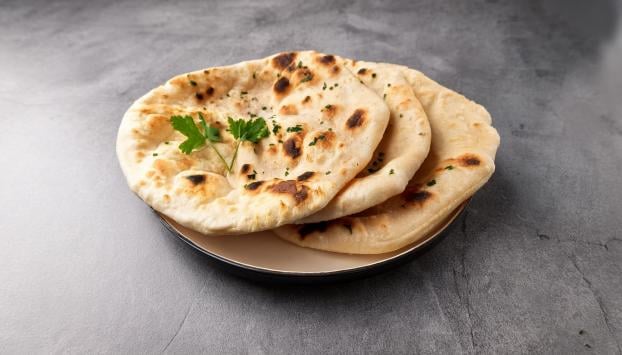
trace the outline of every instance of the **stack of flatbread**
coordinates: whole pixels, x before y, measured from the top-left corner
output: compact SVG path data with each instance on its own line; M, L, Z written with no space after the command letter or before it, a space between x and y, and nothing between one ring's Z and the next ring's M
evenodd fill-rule
M301 246L342 253L371 254L393 251L422 239L489 180L494 171L494 159L500 140L486 109L461 95L440 85L420 72L401 65L358 61L312 51L280 53L266 58L197 71L177 76L138 99L124 115L118 134L117 154L130 188L152 207L183 225L207 235L241 234L270 229L281 238Z

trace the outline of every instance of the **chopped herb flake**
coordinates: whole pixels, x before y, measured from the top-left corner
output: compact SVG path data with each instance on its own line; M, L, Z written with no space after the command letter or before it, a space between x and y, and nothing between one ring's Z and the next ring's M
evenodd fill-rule
M197 85L196 81L192 80L189 81L192 86L197 86Z
M325 135L322 135L315 137L312 142L309 143L309 146L314 146L316 145L318 140L325 140Z
M273 120L273 126L272 130L273 134L277 134L281 128L281 127L277 122Z
M391 169L390 168L389 175L393 175L395 173L394 170L395 169Z
M452 170L455 168L451 165L449 165L444 168L447 170Z
M289 127L285 130L288 132L299 132L303 130L303 128L299 123L298 125L291 127Z
M327 86L327 85L324 81L323 85L322 90L326 90Z
M434 179L429 181L425 184L428 186L434 186L436 183L436 179L435 181Z

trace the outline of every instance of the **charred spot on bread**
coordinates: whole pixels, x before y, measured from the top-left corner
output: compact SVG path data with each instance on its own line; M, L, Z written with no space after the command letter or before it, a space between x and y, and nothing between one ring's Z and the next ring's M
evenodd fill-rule
M263 184L264 184L264 181L257 181L249 183L245 185L244 184L244 188L247 190L249 190L253 191L257 189Z
M433 196L431 192L425 190L421 190L422 184L416 184L406 188L406 190L401 194L404 200L407 202L422 204Z
M338 109L338 105L332 104L328 104L321 109L321 111L326 118L331 119L336 115Z
M303 69L298 69L295 74L298 80L298 83L303 83L312 81L314 77L314 74L310 69L306 68L301 68Z
M283 95L284 94L288 91L290 87L290 83L288 79L285 77L280 77L275 83L273 88L275 92L279 95Z
M297 53L293 52L289 52L291 53L282 53L278 55L272 59L272 65L277 68L282 70L287 68L296 59Z
M251 166L250 164L243 164L240 171L241 174L248 174L246 173L250 172Z
M294 159L298 158L302 153L300 139L295 139L297 138L293 137L288 139L283 143L284 153L293 159Z
M359 127L364 124L366 113L366 111L362 109L356 109L353 114L347 119L346 124L349 129L353 129L357 127Z
M363 68L359 69L357 73L360 75L365 75L367 73L367 69L366 68Z
M198 185L204 183L206 179L206 176L204 175L199 174L195 175L191 175L184 177L188 180L194 185Z
M281 193L288 194L292 196L296 202L297 205L307 199L308 195L308 187L301 184L299 188L295 180L283 180L275 184L270 187L270 191L277 193Z
M200 93L196 93L195 95L196 99L200 101L204 99L204 95Z
M302 241L307 235L317 232L324 232L328 229L329 225L329 222L324 221L322 222L304 224L299 227L298 227L297 231Z
M315 173L311 171L308 171L302 174L297 177L297 181L305 181L312 177Z
M480 159L475 155L471 154L466 154L458 158L458 161L462 167L468 167L479 166L481 163Z
M297 107L295 105L291 104L287 105L285 105L280 108L279 113L283 115L297 115L298 113Z
M334 55L326 55L319 57L319 62L324 65L328 66L334 64L336 61Z
M210 87L207 88L206 93L208 96L212 96L214 94L215 90L214 88L210 86Z

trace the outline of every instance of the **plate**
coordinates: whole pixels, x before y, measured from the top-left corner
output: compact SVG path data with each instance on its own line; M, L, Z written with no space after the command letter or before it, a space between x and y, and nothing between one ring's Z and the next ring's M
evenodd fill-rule
M173 233L191 246L210 257L214 264L240 276L263 281L306 283L334 281L344 280L374 275L412 259L430 247L441 238L456 219L464 210L469 200L466 200L428 235L401 249L388 253L369 255L344 254L304 248L290 243L279 238L269 231L241 235L207 236L180 225L166 215L156 212L165 226Z

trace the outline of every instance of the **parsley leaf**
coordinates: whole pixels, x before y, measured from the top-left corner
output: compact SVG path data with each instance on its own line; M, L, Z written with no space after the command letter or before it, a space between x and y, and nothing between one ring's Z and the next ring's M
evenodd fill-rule
M231 171L237 155L240 144L244 141L249 141L253 143L257 143L261 139L269 136L269 131L264 118L260 117L246 121L242 119L235 120L228 116L229 131L237 141L236 148L235 148L231 162L228 167L228 170Z
M211 142L218 142L222 141L219 130L218 128L207 125L201 113L199 113L200 120L204 130L204 134L206 139Z
M241 141L249 141L253 143L257 143L261 139L269 136L269 131L266 123L264 119L260 117L246 121L242 119L235 120L229 116L228 118L229 130L235 139Z
M202 147L205 143L205 137L199 130L191 116L187 115L183 116L175 115L170 118L171 123L174 129L178 131L182 134L188 138L179 145L179 149L185 154L189 154L195 149Z

